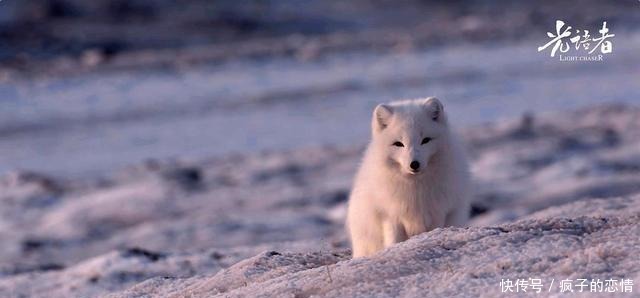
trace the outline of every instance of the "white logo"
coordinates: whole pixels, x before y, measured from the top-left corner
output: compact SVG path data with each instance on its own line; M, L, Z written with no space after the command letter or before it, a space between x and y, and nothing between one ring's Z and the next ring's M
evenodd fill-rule
M559 61L602 61L603 54L608 54L612 52L613 48L613 44L611 40L616 34L609 34L609 29L606 21L603 22L602 27L599 31L600 35L592 38L589 30L581 29L576 29L574 35L571 26L565 26L565 22L561 20L556 20L556 33L548 32L546 34L551 40L542 46L538 47L538 53L550 47L550 56L555 57L556 53L560 50ZM580 53L584 53L591 55L597 50L602 54L590 56L583 55L581 56L563 56L562 53L566 53L571 50Z

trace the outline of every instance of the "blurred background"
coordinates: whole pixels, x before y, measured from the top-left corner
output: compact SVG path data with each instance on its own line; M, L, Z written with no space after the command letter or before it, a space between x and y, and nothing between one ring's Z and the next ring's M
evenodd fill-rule
M0 244L0 297L85 297L117 292L156 276L187 277L212 274L265 250L338 252L330 258L347 258L348 243L343 224L350 183L368 139L371 113L376 104L396 99L436 96L443 100L448 117L468 145L475 184L472 225L490 225L518 219L545 208L577 200L612 197L640 193L640 25L640 2L635 0L533 1L408 1L356 0L352 1L68 0L0 0ZM594 38L605 20L613 37L613 51L598 62L564 62L537 48L549 42L548 32L554 33L557 19L576 29L590 29Z
M325 144L347 144L364 141L368 135L368 118L374 104L395 99L436 95L445 101L454 123L462 126L518 115L526 111L564 110L593 103L631 101L638 98L638 1L630 1L468 1L217 1L121 0L105 1L45 0L0 2L0 171L31 169L65 175L96 174L149 158L194 157L295 148ZM595 33L605 19L615 36L613 53L606 56L604 63L562 63L536 48L548 42L547 31L554 31L557 18L576 28L588 28Z

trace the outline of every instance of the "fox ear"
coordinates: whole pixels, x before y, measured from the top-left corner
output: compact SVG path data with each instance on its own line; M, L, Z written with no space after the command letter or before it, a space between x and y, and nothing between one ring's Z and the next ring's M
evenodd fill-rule
M434 97L428 97L425 101L424 105L425 105L429 114L429 115L433 121L438 122L442 122L444 117L444 108L440 100Z
M387 127L393 112L392 108L389 105L379 104L374 110L372 120L372 127L374 131L381 131Z

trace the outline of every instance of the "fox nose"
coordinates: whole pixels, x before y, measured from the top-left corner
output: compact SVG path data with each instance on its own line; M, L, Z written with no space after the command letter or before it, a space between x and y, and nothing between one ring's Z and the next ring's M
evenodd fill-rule
M417 161L412 161L410 164L410 168L415 172L419 170L420 166L420 163Z

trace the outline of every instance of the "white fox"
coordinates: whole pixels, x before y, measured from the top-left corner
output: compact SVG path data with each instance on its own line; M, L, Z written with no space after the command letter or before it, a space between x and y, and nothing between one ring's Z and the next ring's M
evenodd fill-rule
M355 179L349 201L347 224L351 239L354 257L369 256L395 243L401 242L415 235L440 227L465 225L469 215L469 172L463 148L449 128L442 103L435 97L425 99L407 100L378 105L373 112L372 123L372 138Z

